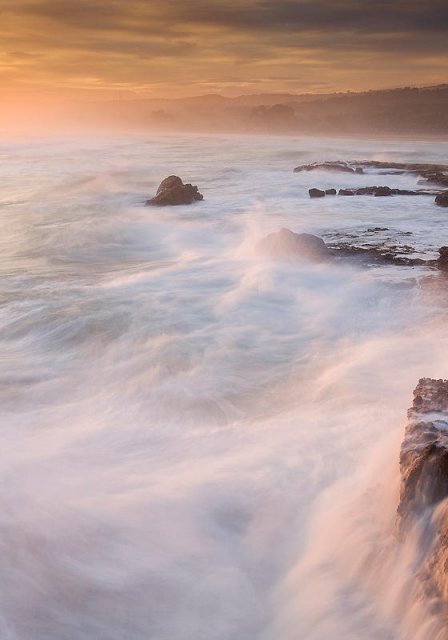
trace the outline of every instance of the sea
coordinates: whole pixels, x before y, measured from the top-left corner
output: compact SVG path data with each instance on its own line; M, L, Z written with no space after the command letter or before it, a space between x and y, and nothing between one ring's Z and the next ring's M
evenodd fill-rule
M10 640L443 640L448 632L440 610L419 596L417 569L420 551L415 540L399 542L395 526L400 484L399 453L414 388L421 377L448 378L448 279L433 267L368 264L347 260L319 263L259 255L258 240L282 228L318 235L328 243L389 247L408 256L435 259L439 247L448 244L448 213L429 196L308 198L308 188L348 188L382 184L406 189L419 188L415 174L379 176L372 168L359 175L321 171L293 173L295 165L324 160L376 160L402 162L447 162L448 142L275 136L172 134L161 136L146 134L7 139L0 143L0 639ZM145 207L163 178L173 174L198 186L205 199L189 206Z

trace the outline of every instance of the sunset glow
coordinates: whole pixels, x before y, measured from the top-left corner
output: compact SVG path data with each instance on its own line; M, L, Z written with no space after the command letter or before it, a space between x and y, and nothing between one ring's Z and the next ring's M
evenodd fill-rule
M408 0L386 3L380 0L357 1L353 0L250 0L243 3L232 0L156 1L132 0L2 0L1 5L0 77L4 97L66 96L87 98L174 97L218 93L228 96L266 92L314 93L442 83L446 81L448 9L444 1L412 2Z

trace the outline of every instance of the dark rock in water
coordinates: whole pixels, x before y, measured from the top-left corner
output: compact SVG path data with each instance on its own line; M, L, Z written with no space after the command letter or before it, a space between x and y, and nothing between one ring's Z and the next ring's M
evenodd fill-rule
M328 189L326 189L325 192L326 195L336 195L337 192L336 189L332 188Z
M169 206L190 204L194 202L203 200L203 195L198 191L198 187L190 184L184 184L181 178L173 175L163 180L158 189L155 197L146 201L146 206Z
M443 269L445 262L448 258L448 250L444 253L445 248L441 248L439 260L426 260L402 254L415 254L414 247L403 245L390 245L382 243L377 246L358 246L342 242L326 244L322 238L314 235L305 233L297 234L288 229L284 228L277 232L271 233L259 242L257 246L258 251L275 259L287 260L301 258L312 260L346 260L355 261L359 264L366 267L388 265L413 266L428 266ZM369 232L376 231L386 231L386 228L377 227L368 230Z
M304 233L297 234L283 227L279 232L271 233L258 243L257 248L261 252L274 258L281 259L302 258L320 261L327 258L330 254L329 250L324 241L315 235Z
M367 232L371 233L378 232L386 231L390 230L387 228L378 227L372 227L374 228L369 228L368 227Z
M316 198L325 197L326 193L325 191L316 188L312 188L310 189L309 190L309 194L310 198Z
M401 486L398 512L401 524L413 516L421 515L423 511L448 496L448 380L436 380L428 378L421 378L414 392L413 406L408 412L409 421L406 429L400 455Z
M435 184L441 186L448 187L448 175L441 172L437 172L431 173L424 174L425 182L429 184Z
M360 196L365 195L369 195L377 197L385 196L398 195L434 195L434 192L422 189L416 190L406 190L387 187L389 186L369 186L365 187L361 187L354 189L339 189L339 195L355 195Z
M391 196L392 192L391 188L386 186L382 186L377 188L374 193L374 196L377 197Z
M448 248L447 246L443 246L438 249L439 255L439 257L437 261L437 266L440 270L444 271L448 271Z
M438 194L435 199L435 203L439 206L446 207L448 207L448 191Z
M362 187L355 190L355 194L358 195L374 195L376 191L378 188L377 186L373 186L371 187Z
M305 165L297 166L294 170L294 172L309 171L322 170L338 172L351 173L353 174L355 172L353 168L349 166L346 162L335 161L333 162L323 162L319 163L317 162Z
M436 164L388 162L382 161L355 161L351 162L341 161L333 162L317 162L307 165L302 165L295 168L294 171L309 171L321 169L332 171L337 171L349 173L363 174L365 168L378 169L379 175L401 175L405 173L414 174L422 178L423 183L437 185L443 187L448 187L448 165Z

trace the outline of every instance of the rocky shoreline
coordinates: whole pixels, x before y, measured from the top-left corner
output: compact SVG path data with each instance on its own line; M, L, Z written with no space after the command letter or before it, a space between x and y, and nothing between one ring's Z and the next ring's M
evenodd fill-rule
M327 243L320 237L307 233L297 233L283 227L280 231L271 233L260 241L257 245L257 251L265 256L279 260L298 260L302 259L314 261L328 261L342 259L354 260L366 266L379 265L426 266L438 269L444 272L448 271L448 247L440 247L438 251L439 255L437 259L430 260L408 257L402 252L414 253L413 247L404 246L387 247L379 245L368 247L362 247L346 242L339 242ZM372 234L378 231L384 231L384 228L372 228L367 231Z
M411 174L419 178L419 182L428 186L434 185L434 188L419 189L413 190L396 188L388 186L367 186L353 189L339 188L337 193L341 196L370 195L376 197L383 197L399 195L414 196L435 196L435 204L444 207L448 207L448 165L436 164L406 163L371 161L325 161L302 165L293 168L295 173L321 171L358 175L366 175L366 170L369 170L369 175L398 175ZM336 189L321 189L313 187L309 189L309 198L320 198L329 195L336 195Z
M448 603L448 391L448 380L426 378L422 378L415 389L413 405L408 412L408 421L400 454L400 468L401 478L400 497L397 513L397 531L400 538L405 540L412 530L419 536L419 565L416 572L422 594L433 601L440 600L445 607Z

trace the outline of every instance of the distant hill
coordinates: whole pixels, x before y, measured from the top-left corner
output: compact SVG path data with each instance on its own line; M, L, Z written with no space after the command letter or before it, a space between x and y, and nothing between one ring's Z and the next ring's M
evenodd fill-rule
M100 102L66 101L39 109L34 103L27 112L27 105L12 106L14 118L31 124L60 123L61 127L102 130L114 129L127 130L222 132L319 134L358 135L362 134L377 135L391 134L406 135L448 135L448 84L419 88L409 87L386 90L374 90L360 93L350 92L326 94L257 94L230 98L215 94L176 99L109 100ZM3 104L0 108L0 115L7 121L7 113Z

